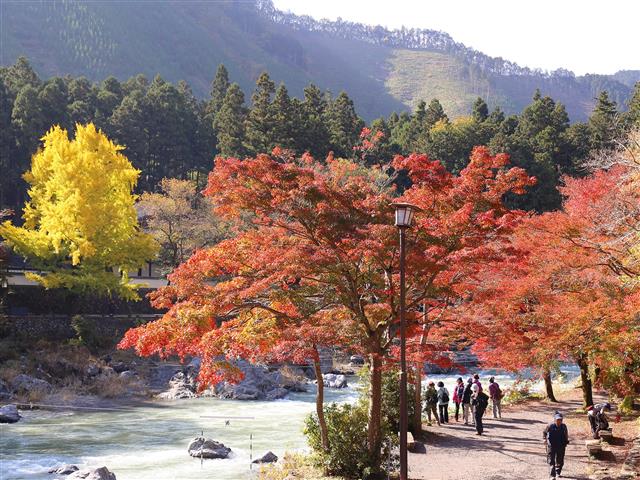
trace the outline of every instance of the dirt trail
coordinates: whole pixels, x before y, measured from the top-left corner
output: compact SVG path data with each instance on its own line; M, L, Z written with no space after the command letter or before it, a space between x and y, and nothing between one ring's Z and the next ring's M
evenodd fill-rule
M576 415L575 410L581 406L578 400L571 399L555 404L539 402L504 408L502 420L493 419L490 406L484 417L485 433L478 437L472 424L465 426L463 422L457 423L452 416L447 426L425 427L428 433L423 447L409 454L409 477L413 480L481 480L549 480L550 467L546 464L545 449L541 434L546 425L552 421L552 414L556 409L565 414L571 443L567 447L563 478L578 480L587 480L588 458L584 442L587 419L583 415Z

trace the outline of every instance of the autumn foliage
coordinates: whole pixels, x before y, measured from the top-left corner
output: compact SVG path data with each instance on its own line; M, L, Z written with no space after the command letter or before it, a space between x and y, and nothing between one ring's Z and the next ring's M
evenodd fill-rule
M392 201L399 199L392 178L381 170L345 160L328 159L324 164L307 155L297 159L277 148L273 154L243 160L218 158L205 192L215 206L215 213L233 225L233 235L213 247L198 250L168 277L172 284L152 294L153 305L168 310L162 319L129 331L120 346L136 348L141 355L159 354L198 355L204 359L199 381L214 384L234 371L226 361L241 357L253 360L271 355L304 358L312 355L316 346L331 345L369 357L371 380L368 443L374 461L380 450L381 373L384 361L393 361L398 317L398 244ZM410 233L407 260L407 305L409 309L410 336L419 335L424 317L414 312L423 304L444 306L465 294L479 263L503 258L502 246L523 214L505 208L501 200L508 191L518 193L534 182L520 169L507 169L507 155L491 156L487 148L477 147L459 177L451 174L438 162L417 154L393 160L394 171L405 171L413 184L399 197L424 209Z

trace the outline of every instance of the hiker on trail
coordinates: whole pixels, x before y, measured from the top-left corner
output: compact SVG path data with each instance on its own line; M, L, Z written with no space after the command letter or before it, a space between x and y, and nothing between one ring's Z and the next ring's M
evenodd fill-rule
M473 383L478 386L479 391L482 392L483 390L478 374L474 374L473 379L474 377L474 379Z
M590 423L592 434L594 439L599 439L599 432L602 430L607 430L609 427L608 420L605 411L611 411L611 407L610 403L606 402L606 403L597 404L593 406L588 408L587 415Z
M484 431L483 427L482 418L488 406L489 397L485 393L481 391L479 387L474 383L472 386L473 393L472 396L472 403L474 407L474 414L475 424L476 430L478 435L482 435L483 431Z
M432 380L425 391L425 405L424 409L427 413L428 421L428 425L431 426L431 415L433 414L434 418L440 427L441 423L438 417L437 407L438 399L438 394L435 388L435 384Z
M457 380L456 386L454 388L453 398L452 399L455 405L455 419L457 423L459 420L459 416L460 406L462 402L464 393L464 384L463 380L460 376ZM463 414L464 417L464 411Z
M492 403L493 411L493 418L501 418L501 401L503 394L497 382L495 382L495 378L491 377L489 380L489 395L491 399Z
M450 399L448 391L441 380L438 383L437 399L438 401L439 419L441 424L445 423L449 423L448 412L448 404Z
M561 472L563 467L566 447L569 442L568 435L568 430L566 426L563 422L563 415L556 411L554 418L554 422L548 425L543 432L543 437L546 441L547 455L548 462L551 467L550 479L554 479L561 476Z
M462 397L463 417L466 426L467 424L468 426L470 414L473 423L475 424L475 420L472 406L471 401L472 393L472 386L473 382L472 378L469 378L465 387L464 388Z

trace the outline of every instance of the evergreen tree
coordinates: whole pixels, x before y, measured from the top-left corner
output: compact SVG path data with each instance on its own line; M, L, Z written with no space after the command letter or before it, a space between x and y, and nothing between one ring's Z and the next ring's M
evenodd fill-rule
M297 119L297 113L285 87L284 84L280 84L276 92L272 106L273 122L273 143L269 145L270 149L276 145L286 149L295 149L295 143Z
M246 109L244 105L244 95L240 87L237 83L232 83L227 91L221 108L216 118L214 127L217 133L217 149L220 155L224 157L243 157L246 153L243 142L245 137L245 129Z
M635 84L633 96L629 102L628 109L625 119L626 124L631 127L640 128L640 82L636 82Z
M28 60L24 56L20 56L16 61L16 63L3 71L3 80L7 89L8 93L11 97L15 98L20 91L26 86L30 86L37 90L39 89L41 82L38 76L31 66Z
M297 149L299 153L307 151L311 153L315 158L320 159L325 158L329 150L329 133L325 119L327 112L328 104L324 94L318 87L313 84L309 84L304 90L304 99L301 104L300 119L300 127L297 139Z
M332 101L328 110L327 121L329 129L331 148L335 155L338 157L350 158L353 154L353 148L358 142L364 123L357 114L353 103L344 90Z
M65 129L70 129L71 125L67 107L68 103L68 93L67 86L60 77L55 77L48 80L38 94L42 113L44 115L46 126L58 125Z
M248 148L252 154L266 153L270 152L270 147L273 143L274 127L273 112L271 103L273 94L275 93L275 84L270 78L267 72L263 72L259 77L256 83L257 87L252 96L252 106L249 113L246 124L246 143Z
M213 125L216 116L222 107L223 102L230 85L227 68L221 63L217 68L216 74L211 86L210 99L206 108L206 114Z
M614 101L609 99L609 94L605 91L601 91L597 100L596 105L588 123L591 131L591 147L597 150L610 148L614 146L615 140L620 136L621 130L621 123L618 114L617 106Z
M472 109L472 116L475 121L479 122L483 122L488 119L489 114L488 107L485 101L479 96L474 103Z
M442 120L448 121L448 118L440 102L436 99L432 99L425 113L425 119L424 119L427 129L431 129L436 123Z

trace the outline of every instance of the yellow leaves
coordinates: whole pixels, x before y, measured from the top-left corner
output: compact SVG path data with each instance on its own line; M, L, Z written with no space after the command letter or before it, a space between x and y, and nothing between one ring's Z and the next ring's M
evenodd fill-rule
M77 124L75 139L70 140L66 130L55 125L42 139L43 147L32 158L31 169L23 175L30 186L28 191L30 199L25 206L23 215L25 222L23 227L16 227L6 223L0 227L0 233L16 250L38 266L51 272L36 279L45 286L61 286L128 295L131 290L126 284L127 278L103 273L112 266L124 271L137 268L155 256L157 249L155 240L139 231L133 192L139 173L122 153L123 147L114 144L92 124L84 125Z

